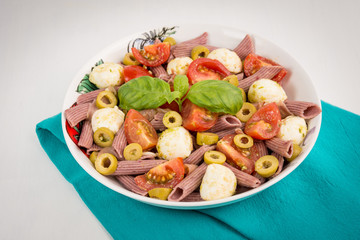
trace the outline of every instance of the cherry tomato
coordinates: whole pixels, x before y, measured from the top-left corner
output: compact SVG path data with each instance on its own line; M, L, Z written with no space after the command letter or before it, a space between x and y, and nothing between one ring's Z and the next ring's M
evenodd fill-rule
M231 74L223 64L217 60L206 58L199 58L195 60L189 65L187 76L190 84L194 84L197 82L205 80L220 80Z
M280 66L279 64L271 60L261 56L251 53L245 58L244 65L244 72L247 77L252 75L258 71L262 66ZM287 72L285 68L283 68L277 75L272 78L273 81L279 82L286 76Z
M256 139L264 140L269 139L277 135L280 130L280 126L281 115L278 107L275 103L271 103L262 107L256 112L253 115L246 123L244 131L246 134Z
M127 114L125 120L124 125L125 135L128 143L136 143L140 144L143 150L151 149L152 147L156 146L158 140L158 136L154 128L149 121L138 112L134 109L130 109Z
M134 178L136 184L142 189L148 191L154 188L174 188L177 184L183 180L185 172L185 169L182 158L178 157L167 162L159 165L153 168L147 173L143 175L140 175Z
M152 77L152 76L149 71L140 66L130 65L132 66L128 66L124 67L123 73L125 81L126 82L127 82L133 79L143 76L148 76Z
M241 170L249 174L250 174L254 171L255 167L255 162L254 160L247 157L245 156L250 156L245 153L245 151L239 150L234 143L233 139L237 135L235 134L231 134L223 137L217 144L217 150L225 154L228 163Z
M153 67L159 66L167 61L170 55L170 44L166 42L164 43L160 43L152 45L145 46L144 49L139 51L138 49L134 48L131 49L134 56L140 63L146 66Z
M198 106L194 104L190 101L188 99L183 102L183 103L181 115L183 119L183 127L191 131L205 131L209 129L214 126L216 122L218 117L218 113L213 113L206 109Z

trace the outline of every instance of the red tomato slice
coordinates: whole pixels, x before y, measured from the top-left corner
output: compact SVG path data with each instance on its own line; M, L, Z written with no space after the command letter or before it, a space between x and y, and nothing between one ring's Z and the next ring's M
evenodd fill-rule
M127 66L125 67L124 68L123 73L125 81L126 82L127 82L133 79L143 76L148 76L152 77L152 76L149 71L140 66Z
M177 184L183 180L185 172L185 169L182 158L178 157L160 165L153 168L147 173L143 175L140 175L134 178L136 184L142 189L148 191L154 188L174 188Z
M227 76L231 75L230 71L220 62L217 60L206 58L199 58L195 60L189 65L187 76L190 84L194 84L197 82L205 80L220 80L226 77Z
M171 45L166 42L165 43L161 43L152 45L145 46L144 49L139 51L138 49L134 48L131 49L134 56L140 63L146 66L153 67L159 66L167 61L170 55L170 46Z
M130 109L126 116L124 124L125 135L128 143L136 143L140 144L143 150L151 149L152 147L156 146L158 140L158 136L154 128L149 121L138 112L134 109Z
M181 115L183 119L183 127L189 130L194 131L205 131L209 129L214 126L216 122L218 117L218 113L213 113L208 110L204 108L202 108L194 104L189 100L188 99L183 102L183 103Z
M262 107L256 112L254 114L246 123L244 131L246 134L256 139L264 140L269 139L277 135L280 130L280 125L281 115L278 107L275 103L271 103Z
M280 66L279 64L271 60L261 56L251 53L245 58L244 63L244 72L247 77L252 75L258 71L262 66ZM287 72L285 68L283 68L277 75L272 78L273 81L279 82L286 76Z
M241 170L249 174L250 174L254 171L255 167L255 162L253 159L249 159L244 152L238 150L236 146L235 145L233 140L236 135L237 134L231 134L223 137L217 144L217 150L225 154L228 163Z

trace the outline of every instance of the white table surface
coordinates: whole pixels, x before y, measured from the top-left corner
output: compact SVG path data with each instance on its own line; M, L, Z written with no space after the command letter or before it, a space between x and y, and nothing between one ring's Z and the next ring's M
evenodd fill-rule
M316 1L304 0L295 2L287 1L150 1L146 0L126 1L8 1L0 0L0 80L2 89L1 98L1 116L2 136L0 140L2 151L0 174L0 239L112 239L82 201L72 185L66 181L41 148L35 134L35 124L60 112L68 85L79 68L91 57L112 42L132 33L160 26L171 26L190 22L213 23L235 27L260 35L280 46L301 63L312 79L321 99L360 115L360 81L358 73L360 66L360 1Z

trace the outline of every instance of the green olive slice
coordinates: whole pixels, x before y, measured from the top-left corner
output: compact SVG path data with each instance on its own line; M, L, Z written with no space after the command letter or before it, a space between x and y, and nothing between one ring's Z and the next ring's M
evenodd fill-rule
M242 107L238 113L237 112L236 116L239 120L243 122L247 122L251 117L257 110L255 106L253 104L246 102L244 102Z
M148 191L148 193L150 198L153 198L161 200L167 200L168 197L172 190L171 188L154 188Z
M128 53L126 54L125 55L123 61L124 64L127 65L140 65L140 62L137 61L135 57L134 57L132 53Z
M140 159L143 153L141 145L137 143L132 143L128 145L124 148L123 154L125 159L131 161L132 161Z
M178 112L174 111L170 111L166 113L165 114L163 118L163 124L168 128L173 128L178 127L182 125L182 118L180 114Z
M279 164L278 160L275 156L269 155L265 155L257 160L255 163L255 171L260 175L263 177L267 178L273 175L277 170Z
M115 156L109 153L104 153L100 155L99 155L96 160L95 163L95 168L97 171L103 175L110 175L115 172L115 171L117 168L117 160Z
M170 37L166 37L163 41L163 42L167 42L172 46L176 45L176 40L174 38Z
M214 133L204 132L197 132L197 135L196 140L197 144L201 146L202 145L210 145L218 143L219 137L218 135Z
M253 146L253 139L252 137L245 134L237 134L234 138L234 142L237 147L244 148L249 148Z
M97 160L98 152L97 151L93 151L90 155L89 158L92 163L95 164L96 158Z
M117 105L117 99L114 93L110 91L105 90L105 91L100 92L97 96L96 101L96 107L100 109L103 108L112 108Z
M293 153L291 157L289 158L285 158L288 159L286 160L290 162L292 161L301 153L302 149L298 144L293 144Z
M196 59L201 57L205 58L207 57L209 53L209 49L204 46L200 45L199 45L195 47L194 47L191 52L191 57L193 60L197 60Z
M244 90L245 89L243 89L239 87L240 90L242 94L242 101L245 102L246 102L247 99L246 94Z
M100 127L102 128L97 129L94 134L93 139L94 137L94 141L98 146L103 147L109 147L112 145L114 137L114 133L109 129L105 127Z
M226 160L226 156L222 153L218 151L207 151L204 155L204 162L209 165L210 164L214 164L212 163L219 164L223 164Z
M222 80L225 81L237 87L239 84L239 83L238 79L236 75L230 75L226 77Z

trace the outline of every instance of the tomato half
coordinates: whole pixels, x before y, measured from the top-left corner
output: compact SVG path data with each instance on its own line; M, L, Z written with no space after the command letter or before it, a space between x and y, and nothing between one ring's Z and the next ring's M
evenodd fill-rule
M239 150L237 148L235 145L233 140L236 135L237 134L231 134L223 137L217 144L217 150L225 154L228 163L241 170L249 174L250 174L254 171L255 167L255 162L254 160L247 157L244 155L248 155L246 153Z
M158 136L154 128L148 120L144 117L137 111L133 109L130 109L127 114L125 119L124 126L125 135L128 143L136 143L140 144L143 150L151 149L152 147L156 146L158 140Z
M160 43L152 45L145 46L143 50L139 50L135 48L131 49L134 56L136 60L137 60L142 64L146 66L153 67L159 66L167 61L170 55L170 44L166 42L164 43Z
M227 76L231 75L230 71L220 62L218 60L206 58L199 58L195 60L189 65L187 76L190 84L194 84L197 82L205 80L220 80L226 77Z
M183 107L181 114L181 115L183 119L183 127L191 131L205 131L209 129L214 126L218 118L218 114L217 113L213 113L206 109L198 106L192 103L190 100L186 99L183 103L182 107Z
M150 171L143 175L140 175L134 178L136 184L142 189L148 191L154 188L174 188L177 184L183 180L185 172L185 169L182 158L178 157L167 162L159 165L151 169Z
M131 65L133 66L128 66L124 67L123 73L125 81L126 82L127 82L133 79L143 76L148 76L152 77L152 76L149 71L140 66Z
M244 72L247 77L252 75L258 71L261 67L266 66L280 66L279 64L271 60L261 56L251 53L245 58L244 63ZM283 68L279 73L272 78L273 81L279 82L286 76L287 72L285 68Z
M256 139L264 140L269 139L277 135L280 130L280 125L281 115L278 107L276 103L271 103L262 107L256 112L253 115L246 123L244 131L246 134Z

